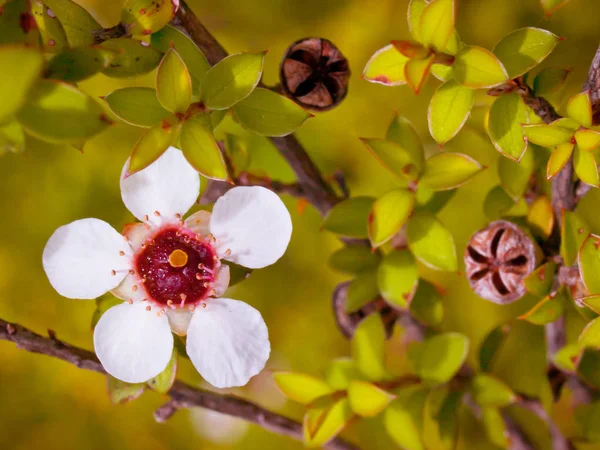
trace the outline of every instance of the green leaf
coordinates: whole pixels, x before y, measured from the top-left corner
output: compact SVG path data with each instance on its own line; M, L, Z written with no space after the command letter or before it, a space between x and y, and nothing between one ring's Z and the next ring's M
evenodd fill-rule
M297 130L312 115L305 110L290 99L268 89L260 88L256 88L248 97L234 105L233 109L235 116L241 125L250 130L258 134L266 136L285 136Z
M483 207L485 215L491 220L496 220L505 215L516 205L515 200L507 193L503 187L499 186L494 186L488 193L485 198ZM505 159L507 160L507 158L502 158L501 161Z
M13 45L23 44L27 46L38 47L40 42L40 37L32 11L29 0L13 0L1 6L0 23L0 45L6 44Z
M147 384L152 390L161 394L166 394L171 388L174 384L177 372L178 362L178 352L174 347L173 351L172 356L167 366L160 374L153 378L148 381Z
M539 195L529 206L529 210L526 218L528 226L535 235L544 239L548 239L552 231L554 224L554 214L551 202L546 195Z
M454 449L458 431L458 417L460 413L461 401L463 395L463 391L455 391L444 389L431 390L430 399L438 392L445 393L444 398L440 400L439 408L436 408L435 413L432 419L437 422L439 437L444 449Z
M390 403L385 412L384 419L384 425L388 434L397 445L406 450L424 450L424 446L421 439L421 432L423 421L423 411L426 399L426 391L415 391L411 389L408 393L402 393L400 398Z
M419 23L419 33L421 42L427 46L432 47L439 51L444 50L454 30L455 12L455 7L454 0L433 0L423 9Z
M498 409L490 407L484 407L481 412L483 425L489 439L494 445L504 449L508 448L509 442L509 434L506 429L506 425L502 415Z
M568 142L556 146L549 159L547 167L547 179L550 179L558 174L566 164L572 155L575 144Z
M192 82L191 77L182 59L174 49L169 49L162 59L158 67L156 82L156 92L158 100L163 107L169 111L176 113L184 113L188 108L192 100Z
M562 7L567 3L570 1L568 0L541 0L541 3L545 13L547 17L549 16L557 10Z
M405 184L407 180L414 179L418 173L418 167L413 155L406 149L395 142L379 139L367 139L361 138L362 141L377 160L388 170L397 177L398 180Z
M163 55L145 42L127 38L119 38L105 41L102 45L102 48L115 52L116 56L103 73L108 76L117 78L130 77L145 74L155 69L159 64Z
M333 392L326 382L321 379L308 374L287 372L277 372L273 374L275 383L285 396L291 400L301 404L308 405L318 398L329 394Z
M410 312L413 317L427 326L432 327L436 327L440 325L443 317L443 312L444 310L441 296L435 286L424 279L419 280L416 292L410 304Z
M360 245L349 245L334 252L329 259L329 265L339 271L346 273L354 274L377 267L381 260L380 252L373 252L371 248Z
M552 359L554 364L562 371L565 371L571 373L575 373L577 370L577 365L578 365L580 356L582 352L582 347L578 344L570 344L564 346L554 354Z
M407 62L405 66L405 76L407 84L413 89L416 94L418 94L429 73L431 66L435 59L435 55L431 54L427 59L412 59Z
M393 237L402 227L412 212L414 207L415 198L414 193L406 189L395 189L388 192L375 201L368 217L368 235L373 247L378 247Z
M555 295L551 295L544 298L534 306L534 307L524 314L518 317L520 320L524 320L535 325L545 325L554 321L563 316L566 300L562 292L559 292Z
M149 35L159 30L169 23L174 16L179 5L179 1L171 1L164 0L160 1L150 0L126 0L122 10L121 22L128 30L133 35Z
M23 108L16 115L26 131L38 138L52 142L70 142L88 138L102 131L111 123L101 105L91 97L70 85L50 80L41 80L32 89Z
M181 125L177 124L174 125L165 120L163 122L148 129L140 138L135 145L131 154L129 167L126 176L129 176L143 169L159 158L170 146L174 144L179 136Z
M107 389L111 402L115 404L124 404L134 400L142 395L146 388L146 383L137 383L133 384L124 382L109 375L107 377Z
M229 180L229 175L223 157L222 153L214 137L210 126L210 122L207 122L208 116L202 115L197 115L186 121L182 127L180 139L181 148L184 155L187 160L199 173L208 178L219 180Z
M336 436L346 425L352 419L353 415L348 399L341 399L330 406L328 405L324 407L312 408L308 410L304 418L303 424L304 434L304 443L308 448L321 447Z
M564 84L568 76L572 70L556 68L547 68L540 71L535 78L533 84L534 94L537 96L545 96L557 92Z
M425 162L424 149L419 135L409 120L404 117L395 114L386 132L386 140L394 142L400 146L410 157L410 161L415 165L418 170L421 170Z
M369 60L366 65L363 72L362 77L369 82L381 84L388 86L396 86L406 84L405 70L405 66L409 59L403 55L391 44L377 51Z
M385 368L384 359L385 329L379 314L371 314L361 321L355 331L351 343L351 351L353 359L355 360L357 369L367 377L370 381L379 381L387 377L387 372Z
M592 186L598 187L600 183L597 164L593 154L589 152L581 150L578 146L575 146L573 157L573 166L575 172L581 181Z
M409 251L405 250L400 250L391 252L384 257L378 268L378 275L377 282L382 296L387 302L393 306L403 309L408 307L417 287L419 281L419 277L415 259Z
M322 228L337 234L350 237L364 238L368 237L367 226L369 216L375 199L371 197L361 197L360 196L345 200L337 204L329 211L322 224Z
M587 290L587 294L600 294L600 277L597 276L600 272L600 236L590 234L584 241L579 251L578 262L580 272L582 280Z
M348 387L348 400L353 411L358 415L362 417L373 417L377 415L385 409L396 396L378 387L371 383L364 381L351 381Z
M347 298L345 304L345 312L350 313L356 311L375 299L379 294L377 282L377 270L372 269L366 271L360 272L350 283L348 287Z
M576 299L576 304L582 304L596 314L600 314L600 294L588 296Z
M528 122L528 113L524 103L521 97L517 92L499 96L493 104L489 114L488 133L493 144L496 149L505 156L516 161L520 161L527 149L527 142L524 138L524 132L521 124Z
M467 46L460 50L457 54L454 61L453 70L455 78L460 84L474 89L483 88L489 88L503 83L509 79L506 71L502 64L494 54L483 48L475 46Z
M426 161L424 169L419 179L419 185L435 191L442 190L453 189L460 186L465 183L476 174L484 169L479 163L467 155L456 153L441 152L431 157Z
M17 46L2 46L0 49L0 67L2 67L2 83L0 83L0 97L2 100L0 103L0 123L4 123L11 116L17 112L24 103L28 94L35 81L39 78L44 60L41 52L33 48Z
M504 344L505 343L511 328L507 323L503 325L500 325L492 329L483 340L479 350L479 364L482 371L486 372L490 371L495 360Z
M567 115L585 128L590 128L592 125L592 110L591 101L589 96L589 92L585 91L572 97L569 101L567 107Z
M99 46L90 47L66 48L52 58L48 63L45 74L46 78L56 79L71 82L77 82L88 78L104 70L111 62L115 56L113 52L103 49Z
M37 0L31 0L30 3L32 13L36 22L43 48L46 53L56 53L61 51L65 48L69 46L65 32L58 18L52 13L48 12L49 8Z
M429 105L428 114L428 123L430 132L432 136L439 144L443 144L453 138L463 126L469 116L472 107L474 102L474 90L464 87L454 80L450 80L439 87L434 94Z
M557 126L542 124L538 124L534 125L522 125L526 137L531 143L546 147L553 147L570 141L573 134L573 132L569 129Z
M577 254L587 236L589 235L590 230L587 223L578 213L571 211L563 210L561 225L561 237L560 254L563 259L565 266L571 266L576 262Z
M578 340L579 344L587 348L600 349L600 317L593 320L589 323L585 327L580 335Z
M70 0L44 0L43 2L59 20L63 28L70 46L75 47L90 45L95 43L94 35L103 31L102 26L82 7L78 4Z
M203 79L210 69L211 66L203 53L189 37L171 25L167 25L157 32L152 34L151 39L152 46L165 54L170 48L174 48L183 60L192 78L193 87L194 93L199 92L199 88Z
M410 0L407 16L409 29L411 33L416 40L420 42L422 41L420 30L421 17L424 10L428 5L428 0Z
M421 187L417 189L416 196L417 204L415 210L419 212L429 212L433 214L437 213L452 199L456 192L456 190L439 191L438 192Z
M456 251L452 235L437 218L425 213L419 213L411 217L407 224L407 234L408 244L411 251L422 263L434 269L448 271L452 272L457 270L457 262Z
M111 110L118 118L131 125L143 127L151 127L158 124L170 115L169 111L162 107L157 98L156 92L153 88L137 87L130 87L116 90L107 95L104 99Z
M600 144L600 132L592 130L586 129L581 129L576 131L575 131L574 135L578 148L585 151L591 151L596 149Z
M25 148L25 135L22 126L15 120L0 125L0 155L7 152L18 153L22 153Z
M515 402L517 398L513 391L502 381L490 375L484 374L477 374L471 382L470 389L471 394L476 403L484 407L505 407Z
M405 56L410 59L418 59L420 60L428 58L432 53L430 49L417 42L412 41L398 40L392 40L392 44L396 47L397 50Z
M538 297L545 297L549 295L553 286L553 280L556 269L556 264L552 260L535 269L524 280L525 287L528 292Z
M364 377L358 370L354 361L350 358L339 358L332 360L325 372L325 379L332 390L338 391L347 389L351 381L364 379Z
M535 169L535 156L532 149L522 155L519 162L506 158L501 157L498 162L498 173L501 184L505 191L515 200L523 196L529 185L530 179ZM499 100L507 96L501 96ZM519 125L519 132L522 132Z
M577 367L578 374L582 379L585 382L595 389L600 389L600 353L595 349L585 349Z
M424 341L417 362L416 369L417 375L427 382L434 384L442 384L450 380L458 371L462 366L468 353L469 341L465 335L459 333L451 332L436 335Z
M560 40L560 38L549 31L537 28L527 27L513 31L500 40L496 45L493 50L504 66L510 79L518 77L526 73L545 59L553 50Z
M201 84L201 99L209 109L227 109L248 96L252 92L259 82L262 74L264 59L266 52L259 53L243 53L231 55L222 60L210 69Z

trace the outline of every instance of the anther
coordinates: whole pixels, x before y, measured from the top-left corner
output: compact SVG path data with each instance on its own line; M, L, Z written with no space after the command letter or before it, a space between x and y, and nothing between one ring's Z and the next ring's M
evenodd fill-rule
M135 273L133 269L130 269L129 272L129 274L134 275Z
M128 302L130 305L133 304L133 300L130 298L128 301Z
M182 214L176 213L175 216L177 219L181 219L182 216L180 215Z
M193 312L195 309L196 308L195 305L190 305L188 308L189 311Z
M138 286L137 285L133 285L132 287L132 291L135 292L138 290Z
M207 304L206 306L206 303L202 303L202 307L205 308L206 308Z
M225 252L226 257L227 256L230 256L232 252L231 249L227 249Z
M148 215L144 215L144 221L147 222L149 221L149 217Z
M126 255L125 254L125 252L123 251L119 251L119 255L122 256Z
M146 309L146 311L151 311L151 306L147 306Z
M114 270L112 270L111 273L113 276L116 276L116 271Z
M158 217L159 215L160 217L160 215L159 211L154 211L154 215Z

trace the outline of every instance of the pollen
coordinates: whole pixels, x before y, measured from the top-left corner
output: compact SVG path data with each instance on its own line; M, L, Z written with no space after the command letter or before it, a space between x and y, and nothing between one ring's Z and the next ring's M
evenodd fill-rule
M188 254L184 251L179 249L175 249L169 256L169 264L173 267L182 267L186 265L188 261Z

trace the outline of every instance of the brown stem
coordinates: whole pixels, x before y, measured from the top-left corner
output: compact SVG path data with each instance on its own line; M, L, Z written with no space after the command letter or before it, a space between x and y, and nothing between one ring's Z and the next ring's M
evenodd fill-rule
M249 401L230 395L219 394L195 388L177 380L168 394L172 400L156 411L155 416L158 421L165 421L169 418L179 409L184 408L201 407L246 420L255 423L271 432L290 437L302 441L303 435L302 424L283 416L265 409ZM10 323L0 319L0 340L14 342L18 348L31 352L45 355L63 360L80 368L105 374L104 369L94 353L90 351L75 347L58 340L52 332L53 337L43 337L20 325ZM334 450L357 450L357 447L337 437L325 447Z
M552 419L539 401L535 399L522 398L516 403L520 406L532 412L533 413L546 423L550 432L552 443L552 450L571 450L574 448L562 433L556 423Z
M284 137L271 137L271 141L286 160L296 175L298 182L307 200L324 216L334 205L340 201L331 187L325 180L315 164L294 135L289 135ZM228 55L225 50L206 28L202 24L185 1L181 0L173 25L182 27L203 52L210 63L214 65Z

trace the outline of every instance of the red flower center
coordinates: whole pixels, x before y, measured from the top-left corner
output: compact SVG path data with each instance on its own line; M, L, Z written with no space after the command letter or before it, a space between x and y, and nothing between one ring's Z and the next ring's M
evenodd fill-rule
M135 257L134 266L150 299L161 305L172 307L184 307L196 304L210 295L218 262L215 251L208 241L188 230L176 227L170 227L161 230L144 244L142 248Z

